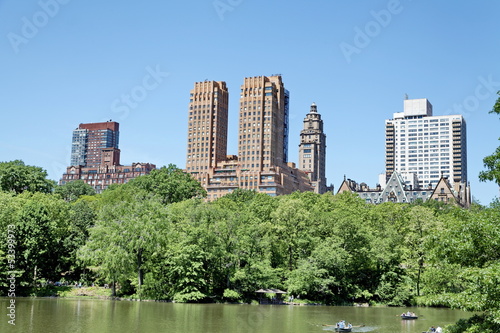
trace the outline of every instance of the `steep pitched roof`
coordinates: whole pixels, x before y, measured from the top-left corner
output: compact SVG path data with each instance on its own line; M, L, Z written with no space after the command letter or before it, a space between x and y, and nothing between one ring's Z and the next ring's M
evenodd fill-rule
M408 199L406 195L404 182L401 176L397 172L393 172L384 189L378 198L384 202L390 201L400 203L408 202Z
M456 204L461 204L455 192L452 188L447 178L442 176L436 186L432 194L430 199L442 202L449 203L453 200Z

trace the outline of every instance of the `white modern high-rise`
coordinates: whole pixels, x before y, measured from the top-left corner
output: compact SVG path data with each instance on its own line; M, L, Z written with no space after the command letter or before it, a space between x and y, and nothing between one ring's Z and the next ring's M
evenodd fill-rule
M462 115L453 115L433 116L432 104L426 99L405 99L403 112L394 113L393 118L385 121L386 135L386 180L390 177L394 171L402 173L416 173L420 187L426 187L430 184L434 189L441 176L448 177L450 184L467 183L467 158L466 135L466 124Z

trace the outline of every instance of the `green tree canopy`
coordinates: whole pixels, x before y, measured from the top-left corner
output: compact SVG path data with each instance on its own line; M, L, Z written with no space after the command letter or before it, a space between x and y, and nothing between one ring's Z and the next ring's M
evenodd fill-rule
M188 174L171 163L169 166L153 170L150 174L138 177L130 181L127 185L152 193L159 196L164 204L168 204L196 197L206 197L206 192L198 181Z
M85 195L95 195L95 191L93 187L89 185L82 180L77 180L58 186L54 189L54 193L60 195L62 199L69 202L77 200L80 196Z
M484 166L487 170L480 172L479 177L480 181L493 181L500 186L500 145L492 155L486 156L483 160ZM495 113L500 115L500 96L490 112L491 113ZM500 95L500 91L496 94Z
M53 189L55 185L54 181L47 179L47 172L43 169L39 167L26 165L20 159L8 162L0 162L0 190L8 192L13 192L17 194L21 193L25 191L35 192L50 193Z

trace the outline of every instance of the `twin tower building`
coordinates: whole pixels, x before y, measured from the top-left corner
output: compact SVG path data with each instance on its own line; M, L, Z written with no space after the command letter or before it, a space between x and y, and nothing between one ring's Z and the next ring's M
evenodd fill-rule
M208 200L213 200L239 188L253 190L273 196L289 194L295 191L312 191L324 194L327 190L325 172L326 144L326 136L323 130L323 122L314 103L304 121L304 127L300 134L299 155L298 167L293 163L288 161L289 153L288 141L289 137L289 92L285 89L281 75L247 77L241 86L239 104L238 155L229 155L227 151L228 125L228 104L229 94L225 81L212 81L196 82L190 93L187 144L186 171L198 179L207 191Z

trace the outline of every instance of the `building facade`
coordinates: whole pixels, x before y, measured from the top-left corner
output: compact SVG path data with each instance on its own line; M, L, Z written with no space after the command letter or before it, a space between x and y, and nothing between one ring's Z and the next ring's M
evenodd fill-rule
M250 170L261 171L273 167L286 165L288 156L288 116L289 92L285 89L280 75L267 77L263 76L249 77L245 78L240 90L238 154L242 167Z
M317 107L315 103L310 106L310 111L306 116L303 122L303 128L300 133L299 156L299 169L305 171L308 175L315 192L322 194L327 191L325 172L326 162L326 136L323 130L323 121L320 114L317 111Z
M393 119L385 120L386 142L386 179L388 180L395 171L401 173L413 173L417 175L419 186L423 188L430 184L432 188L436 186L442 176L447 178L451 184L467 183L467 160L466 123L461 115L453 115L433 116L432 104L426 99L405 99L404 104L404 112L394 113Z
M206 81L202 82L196 82L193 89L190 93L187 147L187 164L186 168L187 172L208 172L209 168L216 168L218 163L226 159L227 151L228 105L228 91L225 82L219 81Z
M218 107L212 102L212 112L218 112L214 117L221 125L216 132L225 134L220 138L211 134L212 128L203 123L203 106L200 114L199 101L194 100L200 90L199 83L195 83L195 89L191 91L188 130L188 150L186 166L186 172L191 173L202 185L207 191L207 200L214 200L239 188L253 190L273 196L287 194L297 191L312 191L313 188L307 174L288 161L288 142L289 92L285 89L281 75L273 75L268 77L264 76L246 77L240 88L238 142L238 155L225 155L227 144L226 140L228 119L227 105L228 95L225 85L218 84L217 88L224 87L224 103ZM220 155L203 156L198 154L207 153L197 149L208 148L202 144L208 141L211 145L212 151L208 153L214 153L215 147L220 147ZM192 123L195 119L202 122L196 124ZM198 162L198 158L207 160ZM215 138L212 142L211 137Z
M145 163L134 163L129 166L124 166L120 164L120 150L118 149L119 131L119 123L111 121L107 122L80 124L78 128L73 131L72 144L71 164L63 175L58 184L63 185L76 180L81 180L93 187L96 193L100 193L110 185L115 184L123 184L136 177L147 174L156 168L155 164Z
M96 193L101 193L111 185L114 184L123 184L139 176L148 174L157 167L153 164L147 163L133 163L129 166L117 165L110 165L104 164L97 167L69 166L59 182L59 185L63 185L72 181L80 180L93 187Z
M371 188L365 183L358 183L353 180L344 178L344 180L340 186L337 193L348 192L355 193L367 203L374 204L378 204L386 202L403 203L412 203L418 201L425 201L432 200L450 204L454 204L466 208L470 208L471 200L470 188L467 184L460 182L452 185L447 177L442 176L434 187L431 182L427 187L414 187L405 183L405 180L400 173L394 172L384 185L378 184L375 188Z
M119 164L120 152L118 148L119 140L119 125L117 122L109 121L107 122L80 124L78 128L73 131L71 155L71 165L80 165L86 167L98 167L103 161L103 149L107 149L108 154L107 158L113 158L112 163Z

